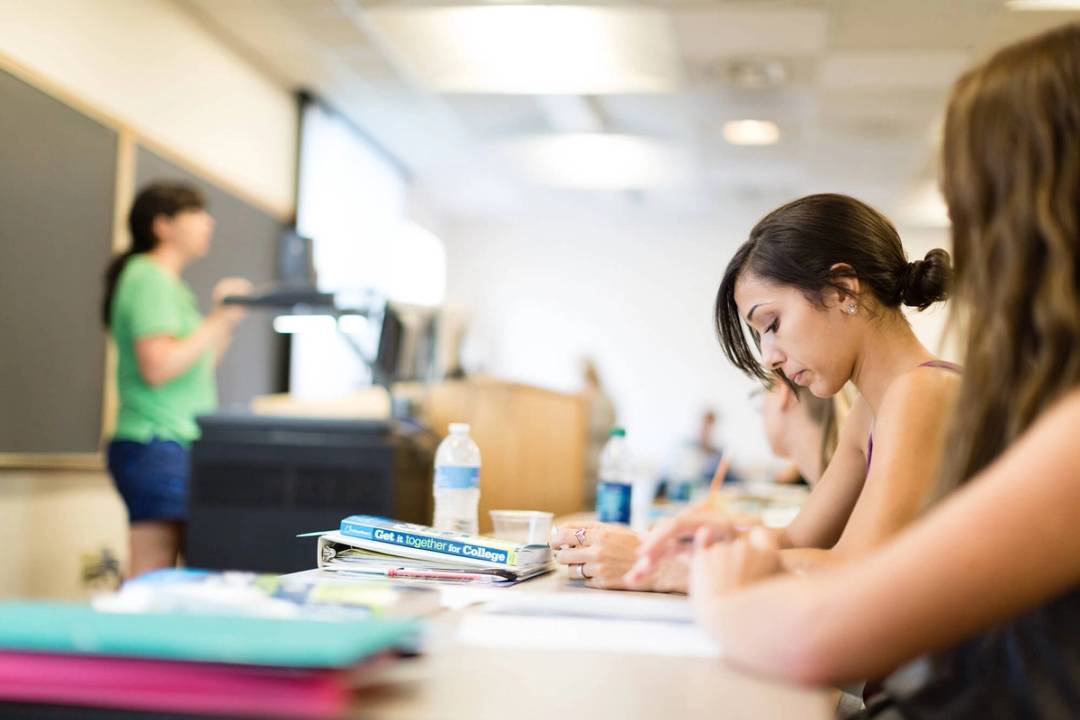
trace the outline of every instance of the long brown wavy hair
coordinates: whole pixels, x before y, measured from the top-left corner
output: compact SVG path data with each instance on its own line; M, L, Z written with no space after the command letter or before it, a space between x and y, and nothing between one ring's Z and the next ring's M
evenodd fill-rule
M963 76L954 87L947 111L943 150L943 191L951 214L956 276L954 290L960 311L953 316L966 339L965 372L949 454L941 471L942 492L962 483L984 468L1017 439L1047 408L1080 383L1080 81L1080 24L1071 24L1005 48Z

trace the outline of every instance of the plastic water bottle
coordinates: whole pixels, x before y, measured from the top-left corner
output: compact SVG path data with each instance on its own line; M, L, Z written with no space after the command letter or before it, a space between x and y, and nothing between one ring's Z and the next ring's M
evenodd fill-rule
M462 532L473 535L478 534L479 475L481 463L481 456L478 447L469 434L470 425L463 423L450 423L449 434L440 444L436 453L434 467L434 525L435 529Z
M609 439L602 451L600 459L597 492L597 519L601 522L630 524L631 516L632 485L631 470L631 458L625 437L625 430L619 426L611 430Z

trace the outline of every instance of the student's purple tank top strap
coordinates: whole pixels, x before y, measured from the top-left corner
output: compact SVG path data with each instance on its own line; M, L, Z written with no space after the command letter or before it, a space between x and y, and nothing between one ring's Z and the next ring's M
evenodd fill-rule
M951 362L940 360L932 360L920 364L918 367L932 367L950 370L959 374L963 372L961 366ZM868 438L866 458L867 458L866 471L869 473L873 450L873 438L872 431Z

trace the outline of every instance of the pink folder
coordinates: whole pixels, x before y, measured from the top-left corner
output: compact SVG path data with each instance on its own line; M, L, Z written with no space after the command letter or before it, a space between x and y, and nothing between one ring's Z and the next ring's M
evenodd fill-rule
M351 695L346 671L323 669L292 669L177 661L0 651L0 700L132 709L272 717L324 717L338 714L346 707Z

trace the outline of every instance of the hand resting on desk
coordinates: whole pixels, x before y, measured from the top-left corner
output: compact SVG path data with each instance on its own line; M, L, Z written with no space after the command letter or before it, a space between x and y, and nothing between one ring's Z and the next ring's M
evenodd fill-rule
M633 582L627 579L626 574L636 561L641 539L637 533L622 525L591 523L582 525L559 527L553 533L550 543L556 563L567 566L571 578L584 580L588 587L659 592L687 592L687 580L689 564L689 547L685 548L687 552L665 557L647 572Z

